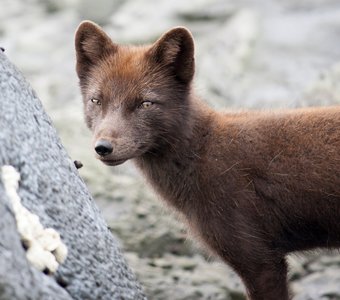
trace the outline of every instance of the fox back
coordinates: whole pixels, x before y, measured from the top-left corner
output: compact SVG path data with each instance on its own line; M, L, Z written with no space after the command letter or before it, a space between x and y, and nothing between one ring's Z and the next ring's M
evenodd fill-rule
M339 248L340 242L340 107L299 109L276 112L257 112L223 113L212 110L195 96L192 89L192 81L194 74L194 43L191 34L184 28L178 27L167 32L152 45L140 46L124 46L113 43L100 27L90 22L83 22L79 27L76 34L77 71L83 98L86 123L93 133L93 146L98 159L108 165L118 165L131 158L144 174L158 193L185 218L190 229L208 249L220 257L240 275L246 287L250 300L289 300L285 255L291 252L316 248Z

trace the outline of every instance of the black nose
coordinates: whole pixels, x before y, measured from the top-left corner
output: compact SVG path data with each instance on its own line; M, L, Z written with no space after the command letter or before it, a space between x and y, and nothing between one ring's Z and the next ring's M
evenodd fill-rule
M95 151L101 156L105 156L112 153L113 149L112 145L109 141L105 140L100 140L96 142L95 147Z

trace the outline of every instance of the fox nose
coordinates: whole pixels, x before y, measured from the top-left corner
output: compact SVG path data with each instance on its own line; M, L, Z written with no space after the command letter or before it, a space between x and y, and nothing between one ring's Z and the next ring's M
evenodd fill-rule
M109 141L105 140L100 140L96 142L95 147L95 151L101 156L105 156L112 153L113 149L112 145Z

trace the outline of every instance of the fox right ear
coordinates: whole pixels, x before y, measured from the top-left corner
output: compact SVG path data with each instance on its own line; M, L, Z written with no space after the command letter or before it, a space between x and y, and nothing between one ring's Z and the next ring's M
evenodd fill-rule
M90 21L83 21L76 30L75 39L76 56L77 62L76 69L79 77L81 78L89 70L91 66L95 65L97 62L113 53L117 51L117 45L114 44L106 33L96 24Z

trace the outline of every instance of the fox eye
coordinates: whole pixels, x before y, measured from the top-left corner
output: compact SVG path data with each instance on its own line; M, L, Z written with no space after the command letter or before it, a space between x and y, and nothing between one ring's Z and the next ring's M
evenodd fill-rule
M100 100L95 98L91 98L90 101L95 104L97 105L101 105L101 101Z
M153 104L153 102L149 101L143 101L140 105L140 107L146 109L152 106Z

